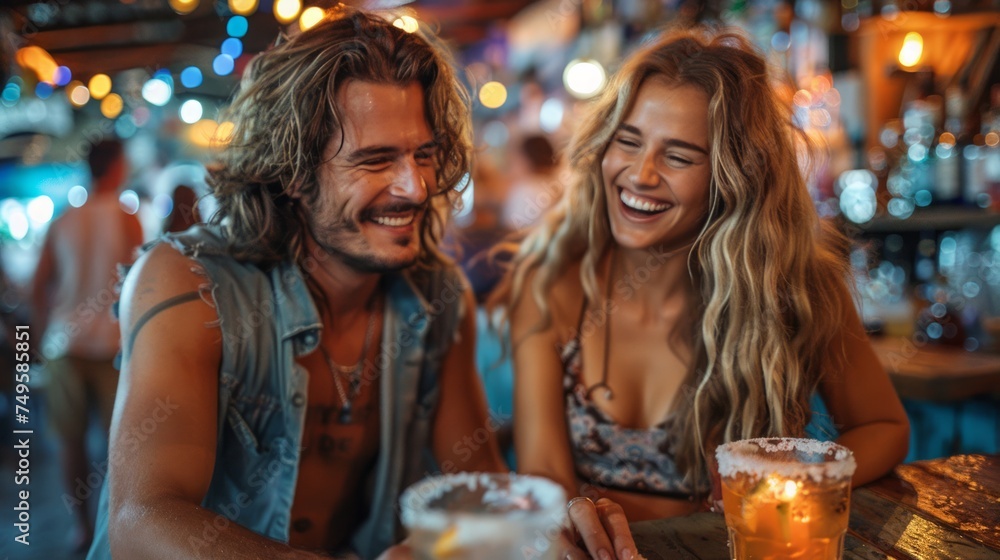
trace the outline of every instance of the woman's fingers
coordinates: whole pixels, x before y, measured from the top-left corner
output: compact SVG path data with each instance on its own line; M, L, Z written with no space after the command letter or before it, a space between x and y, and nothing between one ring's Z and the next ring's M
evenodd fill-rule
M639 557L623 508L617 503L607 498L601 498L595 504L598 516L610 540L618 560L632 560Z
M575 532L572 528L567 528L562 531L557 545L557 558L560 560L590 560L590 556L576 545L577 540Z
M616 556L611 541L597 510L597 506L589 499L575 498L569 502L567 510L569 518L587 549L592 557L599 560L614 560Z

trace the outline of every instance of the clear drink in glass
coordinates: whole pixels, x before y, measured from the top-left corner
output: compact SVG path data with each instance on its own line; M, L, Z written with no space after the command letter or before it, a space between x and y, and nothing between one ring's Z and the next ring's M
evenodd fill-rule
M565 493L561 486L545 478L526 475L485 473L458 473L427 478L407 488L400 500L402 522L409 532L411 545L417 560L444 559L456 560L475 559L493 560L554 559L560 533L565 523Z

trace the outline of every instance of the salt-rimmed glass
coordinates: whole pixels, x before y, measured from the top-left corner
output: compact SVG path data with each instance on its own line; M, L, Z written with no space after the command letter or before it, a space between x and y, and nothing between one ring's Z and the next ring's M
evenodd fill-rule
M716 453L722 484L725 517L728 530L731 556L734 560L773 559L839 560L843 553L843 543L848 523L851 481L856 465L852 452L847 448L831 442L791 438L761 438L731 442L718 447Z
M411 546L418 560L445 558L458 560L469 559L522 560L526 558L555 559L556 543L565 522L565 493L561 486L545 478L526 475L486 473L458 473L427 478L409 487L403 494L400 500L402 522L409 532Z

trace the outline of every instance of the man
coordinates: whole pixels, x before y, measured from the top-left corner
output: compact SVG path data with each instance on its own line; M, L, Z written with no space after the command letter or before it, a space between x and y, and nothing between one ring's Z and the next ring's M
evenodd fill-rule
M401 490L436 467L424 460L428 449L440 470L501 470L495 442L470 447L461 443L489 423L474 366L474 301L461 276L438 250L444 208L467 168L471 145L467 102L444 54L423 39L364 12L345 9L257 57L231 106L234 133L209 181L221 208L212 226L197 226L149 249L124 279L121 303L123 374L113 426L109 476L101 501L101 522L89 558L309 558L352 551L364 557L376 556L399 538L395 506Z
M51 224L33 277L32 296L34 326L43 337L41 348L46 359L49 378L45 388L49 414L48 423L59 442L61 467L65 492L63 502L74 516L74 527L69 536L71 549L82 551L89 547L93 530L86 501L95 492L84 485L89 475L86 440L89 414L94 409L101 422L101 431L106 433L110 424L119 374L112 363L119 348L120 332L110 310L115 299L118 264L131 262L143 240L143 227L135 215L125 212L120 205L118 190L125 183L127 168L122 144L116 140L103 140L90 148L88 162L93 180L89 200L80 208L71 208Z

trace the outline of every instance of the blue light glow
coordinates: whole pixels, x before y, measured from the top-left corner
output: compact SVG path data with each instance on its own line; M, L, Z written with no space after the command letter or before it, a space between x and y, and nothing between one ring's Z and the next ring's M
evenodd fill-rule
M2 101L4 105L9 106L16 104L20 97L21 93L20 87L14 83L9 83L4 88L2 94Z
M220 54L213 60L213 69L217 75L222 76L230 75L234 69L234 61L232 57L226 54Z
M232 37L242 37L248 32L248 22L246 18L242 16L234 16L227 21L227 33Z
M243 53L243 45L239 38L228 38L222 43L221 50L222 53L228 55L234 59L238 58Z
M60 86L65 86L70 82L72 78L72 74L69 68L65 66L59 66L56 70L54 75L54 79L55 85Z
M188 88L195 88L201 85L203 81L203 76L201 70L197 67L191 66L184 69L180 75L181 84Z
M40 82L36 85L35 90L36 96L41 99L46 99L50 97L53 92L53 86L45 82Z

